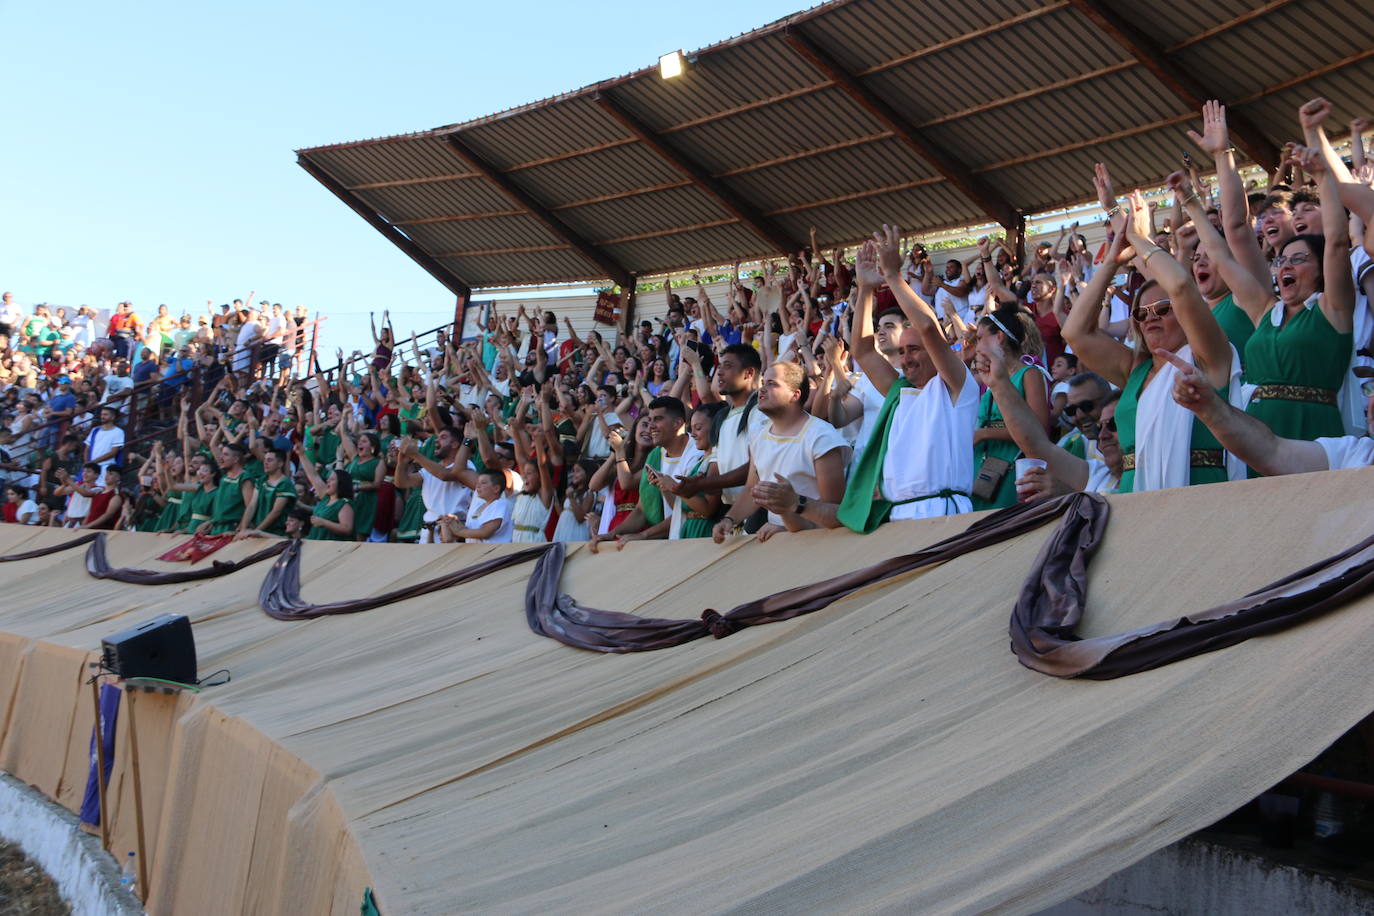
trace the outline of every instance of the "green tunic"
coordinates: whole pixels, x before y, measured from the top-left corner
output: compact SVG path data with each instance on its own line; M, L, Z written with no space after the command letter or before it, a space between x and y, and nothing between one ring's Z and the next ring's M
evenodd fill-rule
M245 471L233 477L226 475L222 476L214 495L211 513L213 523L210 533L218 535L235 532L240 524L245 508L242 492L242 484L247 479Z
M340 442L340 436L331 428L323 434L317 437L307 428L304 441L304 447L311 455L316 465L321 468L321 473L326 466L331 465L335 462Z
M1212 313L1241 358L1243 369L1245 362L1246 345L1256 329L1254 324L1247 313L1234 303L1233 294L1229 293L1212 308Z
M414 542L418 540L423 522L425 509L420 486L414 486L407 491L400 519L397 523L395 535L398 542ZM419 453L433 461L437 444L435 437L430 437L419 447Z
M1343 436L1345 432L1337 397L1345 379L1353 348L1353 334L1335 331L1319 306L1310 299L1310 303L1276 327L1269 312L1262 317L1245 350L1245 382L1259 386L1246 411L1260 419L1281 437L1302 440Z
M187 495L184 505L186 509L186 521L182 530L188 533L193 533L204 522L212 520L212 513L218 489L214 488L208 489L198 488Z
M648 475L641 473L639 488L639 506L645 520L645 528L663 522L665 516L665 507L661 492L649 482ZM662 447L655 447L647 456L644 467L650 467L661 471L663 452Z
M265 479L256 483L256 503L253 523L255 528L280 536L285 536L285 524L286 518L297 498L295 487L290 477L283 476L276 484L271 484ZM288 501L283 510L269 527L263 527L263 523L271 512L276 500L284 496Z
M401 424L402 435L412 436L421 431L423 427L421 420L424 410L424 404L414 403L400 409L397 414Z
M180 526L183 503L188 495L182 491L171 490L167 494L167 502L150 530L156 532L176 531Z
M974 460L975 474L986 457L995 457L1013 463L1024 454L1013 441L989 439L976 443L974 447ZM980 510L1013 506L1017 501L1014 470L1009 470L1002 478L992 501L986 501L972 496L973 509ZM981 395L977 428L1005 428L1005 421L990 390ZM1011 382L1021 396L1025 397L1025 376L1033 367L1026 365L1016 371L1011 377Z
M694 515L688 507L684 506L685 512L679 535L683 539L708 537L712 536L715 520ZM705 455L683 476L692 476L705 473L705 468L709 461L710 455Z
M1134 456L1136 423L1139 398L1153 362L1148 359L1139 364L1132 372L1123 388L1114 416L1118 438L1123 456ZM1220 467L1206 466L1205 462L1211 462L1222 450L1219 442L1201 420L1193 418L1190 449L1196 453L1204 449L1207 454L1198 456L1198 462L1190 467L1190 485L1222 482L1228 479L1224 461ZM1117 493L1133 493L1135 468L1123 471ZM1216 391L1223 399L1227 395L1223 388Z
M349 501L345 499L337 499L326 503L322 502L316 505L313 510L313 514L329 521L338 521L340 512L343 506L347 505ZM305 539L314 540L330 540L335 541L352 540L350 538L318 525L312 525Z
M362 483L372 484L380 458L375 457L364 461L355 456L345 469L354 482L354 531L357 538L366 539L371 533L376 512L378 494L374 491L362 491L358 485Z

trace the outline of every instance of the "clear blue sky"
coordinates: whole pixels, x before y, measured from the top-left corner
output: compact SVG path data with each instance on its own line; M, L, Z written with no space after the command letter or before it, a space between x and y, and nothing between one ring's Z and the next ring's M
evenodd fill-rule
M794 0L696 0L688 5L616 0L594 4L504 3L317 4L248 2L210 5L161 2L51 4L0 0L6 90L0 97L5 136L0 151L0 288L14 291L17 301L108 307L127 297L145 314L166 302L175 312L248 294L330 313L351 348L366 336L366 312L390 306L400 332L452 311L452 295L294 164L293 149L423 129L481 116L653 64L662 52L702 47L796 11Z

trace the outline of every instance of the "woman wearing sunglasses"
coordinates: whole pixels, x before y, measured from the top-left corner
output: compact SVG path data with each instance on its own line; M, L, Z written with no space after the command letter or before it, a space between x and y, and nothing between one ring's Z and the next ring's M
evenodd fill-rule
M1172 386L1178 370L1160 351L1177 351L1182 360L1199 366L1208 382L1230 403L1239 402L1239 358L1186 269L1151 241L1149 209L1138 190L1125 203L1126 212L1113 216L1114 239L1108 257L1110 268L1097 271L1075 301L1062 333L1082 363L1123 390L1114 416L1122 455L1121 493L1222 481L1239 475L1239 464L1229 470L1220 444L1202 423L1172 399ZM1131 320L1132 349L1100 330L1098 318L1112 273L1133 258L1147 279L1136 295Z

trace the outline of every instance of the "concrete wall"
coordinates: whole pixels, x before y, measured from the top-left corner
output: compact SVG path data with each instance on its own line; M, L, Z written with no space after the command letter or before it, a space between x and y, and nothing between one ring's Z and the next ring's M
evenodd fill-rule
M1293 916L1297 914L1374 914L1374 893L1307 871L1279 864L1257 855L1190 838L1170 846L1121 871L1095 887L1067 901L1039 912L1038 916L1145 916L1193 916Z

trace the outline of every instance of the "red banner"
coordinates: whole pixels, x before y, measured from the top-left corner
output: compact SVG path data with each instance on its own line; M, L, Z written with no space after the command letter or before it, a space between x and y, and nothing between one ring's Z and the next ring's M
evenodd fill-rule
M233 541L234 535L230 534L210 536L196 535L190 540L183 543L159 556L159 560L170 562L188 562L195 563Z
M613 326L617 325L620 317L620 307L621 295L610 290L602 290L598 294L595 310L594 321L603 324Z

